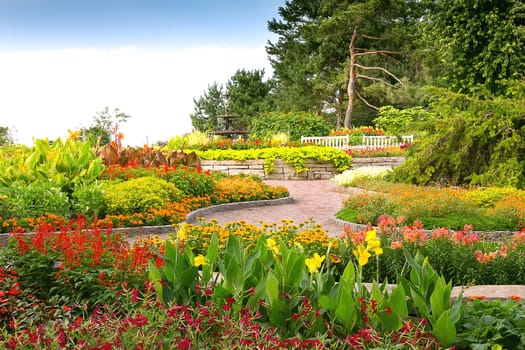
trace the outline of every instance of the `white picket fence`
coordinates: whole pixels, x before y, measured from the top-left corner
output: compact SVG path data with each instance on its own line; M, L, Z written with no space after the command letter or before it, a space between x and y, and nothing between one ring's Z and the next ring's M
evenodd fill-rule
M402 144L411 144L415 141L413 135L402 136L400 141L397 136L367 136L363 135L362 144L357 146L353 146L351 147L370 148L382 148L392 146L399 146ZM350 148L348 134L343 136L308 137L301 136L301 142L335 148L345 150Z
M307 137L301 136L301 142L306 143L318 145L340 149L349 149L349 137L346 135L343 136L337 136L315 137Z

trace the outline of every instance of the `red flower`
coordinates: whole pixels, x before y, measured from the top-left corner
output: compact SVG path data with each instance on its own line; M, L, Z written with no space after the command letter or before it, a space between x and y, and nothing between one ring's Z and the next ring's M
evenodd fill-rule
M192 344L192 341L189 339L186 338L182 340L182 341L178 343L177 348L178 349L190 349Z

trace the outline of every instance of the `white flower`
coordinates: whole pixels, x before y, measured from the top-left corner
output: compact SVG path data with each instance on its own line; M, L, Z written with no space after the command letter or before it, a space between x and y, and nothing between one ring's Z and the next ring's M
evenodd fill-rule
M351 186L356 179L365 178L369 179L374 178L382 178L391 170L389 167L379 166L371 166L367 167L362 167L354 169L344 171L344 172L333 177L332 180L337 184L341 186Z

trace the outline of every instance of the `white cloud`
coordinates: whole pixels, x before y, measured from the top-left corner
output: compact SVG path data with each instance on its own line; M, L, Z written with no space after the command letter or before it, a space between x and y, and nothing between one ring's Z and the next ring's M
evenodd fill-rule
M272 72L264 48L237 48L203 47L196 48L155 50L132 47L110 49L89 48L24 52L0 52L0 125L16 129L18 142L31 145L33 138L54 138L67 136L67 130L91 125L96 112L107 106L111 109L116 108L132 116L122 127L126 144L141 145L146 142L152 143L191 131L191 121L188 115L193 112L193 98L201 96L212 82L224 83L239 69L264 69L268 73Z

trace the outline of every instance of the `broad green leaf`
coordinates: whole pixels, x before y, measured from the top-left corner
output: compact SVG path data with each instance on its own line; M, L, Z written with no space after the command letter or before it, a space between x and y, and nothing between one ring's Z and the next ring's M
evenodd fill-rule
M163 257L166 261L170 261L174 264L176 264L178 252L176 247L168 240L166 240L165 243L164 255Z
M392 331L397 330L401 328L403 324L402 319L398 315L393 312L388 313L384 310L381 310L377 312L381 323L381 327L386 330Z
M455 301L452 306L450 310L450 317L454 324L457 324L462 317L463 311L463 301L462 294L460 294Z
M198 275L198 268L194 266L192 266L183 272L181 276L181 283L184 289L185 288L195 285L197 283Z
M241 267L233 257L227 255L227 263L225 260L225 269L226 269L224 277L223 286L234 294L242 288L242 274Z
M270 322L274 325L276 325L282 327L286 327L286 319L290 316L285 314L287 307L286 301L277 299L277 300L272 304L270 314Z
M213 233L212 237L211 237L209 245L207 250L206 257L210 265L213 265L218 256L219 248L219 241L218 237L216 233Z
M351 288L352 289L354 289L355 285L355 269L354 265L352 261L350 261L346 266L341 277L340 282L341 284Z
M450 309L450 296L451 284L446 284L442 275L438 279L433 292L430 297L430 303L433 317L434 316L437 320L445 310Z
M233 295L233 293L229 290L220 285L219 285L214 288L212 297L213 297L214 300L222 300L225 298Z
M272 308L278 300L279 298L279 282L277 278L274 273L270 271L267 276L266 281L266 299L269 303Z
M372 285L371 293L370 297L377 302L378 306L382 302L384 298L384 294L381 291L377 282L378 281L374 281Z
M454 323L450 317L450 310L446 310L446 311L442 313L433 326L432 333L440 342L442 347L447 348L453 345L455 341L456 337L456 328Z
M231 234L228 239L227 244L226 251L227 255L228 255L235 260L235 261L239 266L242 265L243 258L244 252L237 237L235 235Z
M349 287L345 285L340 285L339 288L337 300L336 313L335 311L336 318L342 325L345 329L349 335L352 331L354 326L357 319L357 311L355 306L356 302L354 298L353 287Z
M337 305L337 300L333 297L327 294L321 294L318 299L319 306L324 309L331 311L335 310Z
M406 295L404 289L401 285L397 285L392 292L388 303L393 312L394 313L404 319L408 318L408 308L407 304Z
M301 281L305 275L304 273L305 269L305 259L304 255L297 252L293 250L290 250L290 257L286 266L285 267L285 274L286 272L285 281L287 288L299 288Z
M426 300L418 291L412 288L411 289L411 294L412 300L415 305L420 316L429 319L429 321L432 321L431 315L429 314L430 310L429 310L427 305Z

